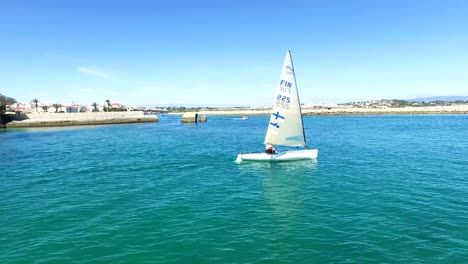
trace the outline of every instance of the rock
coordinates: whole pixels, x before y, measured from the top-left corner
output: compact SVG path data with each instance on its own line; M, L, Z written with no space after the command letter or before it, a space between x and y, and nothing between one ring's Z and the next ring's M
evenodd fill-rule
M207 122L207 116L205 115L203 116L202 116L197 120L200 122Z

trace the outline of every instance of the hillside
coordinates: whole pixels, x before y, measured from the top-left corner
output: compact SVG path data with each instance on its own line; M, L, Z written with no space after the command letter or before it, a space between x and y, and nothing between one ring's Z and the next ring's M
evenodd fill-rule
M468 96L435 96L431 97L427 97L417 98L408 99L405 101L414 102L427 102L442 101L446 102L463 101L468 101Z

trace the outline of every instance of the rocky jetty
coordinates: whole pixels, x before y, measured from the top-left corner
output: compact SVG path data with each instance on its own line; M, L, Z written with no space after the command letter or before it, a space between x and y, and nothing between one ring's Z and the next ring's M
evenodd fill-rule
M367 108L347 107L325 108L302 108L302 114L306 116L333 116L356 115L389 115L422 114L468 114L468 105L454 105L452 106L441 106L419 107L382 108ZM265 109L237 110L217 110L203 111L198 114L206 115L243 116L241 115L256 116L266 116L271 115L271 108L263 108Z

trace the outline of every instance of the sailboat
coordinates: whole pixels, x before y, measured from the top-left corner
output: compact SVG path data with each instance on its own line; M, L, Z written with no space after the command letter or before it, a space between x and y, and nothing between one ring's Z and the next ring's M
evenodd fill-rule
M256 153L238 154L236 162L249 161L285 161L311 159L316 159L318 155L318 149L306 149L306 139L303 124L300 101L296 83L294 68L290 51L288 49L285 59L281 74L280 82L275 95L274 103L268 126L264 143L266 145L276 145L292 147L303 147L304 149L281 152L273 154L261 153Z

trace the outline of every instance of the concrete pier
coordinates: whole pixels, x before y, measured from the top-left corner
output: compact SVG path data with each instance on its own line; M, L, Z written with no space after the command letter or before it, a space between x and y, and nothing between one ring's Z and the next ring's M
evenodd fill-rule
M193 112L189 112L187 113L186 113L182 116L181 121L183 123L197 123L198 121L198 114Z
M43 127L66 126L97 125L108 124L140 123L149 122L159 122L157 115L146 115L141 111L133 111L131 112L107 112L85 113L35 113L25 114L3 115L4 125L7 128Z

